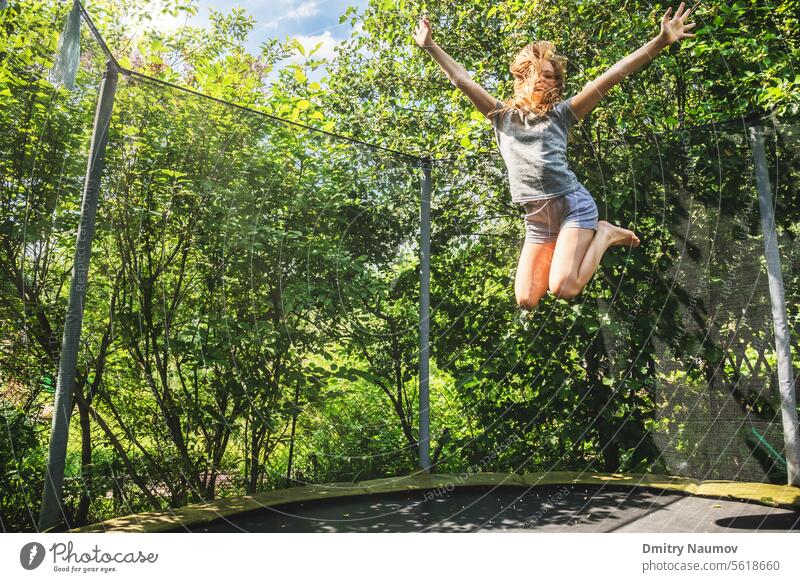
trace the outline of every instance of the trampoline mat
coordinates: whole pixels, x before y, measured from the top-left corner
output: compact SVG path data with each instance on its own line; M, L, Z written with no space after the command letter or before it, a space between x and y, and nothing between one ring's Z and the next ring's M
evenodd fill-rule
M800 531L800 509L772 507L750 502L694 496L658 489L604 486L565 485L527 489L516 487L460 487L448 492L443 490L385 493L291 503L246 512L200 524L181 526L171 532L401 532L628 532L651 533L678 532L777 532Z

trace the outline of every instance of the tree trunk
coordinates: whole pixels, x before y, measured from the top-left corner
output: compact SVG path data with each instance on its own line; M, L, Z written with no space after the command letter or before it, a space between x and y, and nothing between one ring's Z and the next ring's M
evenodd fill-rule
M90 496L92 491L92 451L90 418L88 406L85 400L81 399L80 401L76 401L79 412L79 416L81 429L81 472L83 485L81 491L79 504L75 516L75 522L71 527L77 527L88 523L88 513L91 500ZM82 385L74 387L76 391L82 390Z

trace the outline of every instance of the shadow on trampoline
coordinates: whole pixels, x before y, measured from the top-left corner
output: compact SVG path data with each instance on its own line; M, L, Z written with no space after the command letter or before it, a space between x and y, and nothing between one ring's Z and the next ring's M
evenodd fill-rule
M201 524L186 525L169 531L182 532L430 532L446 533L469 532L650 532L796 531L800 526L800 511L763 506L759 504L694 496L677 492L644 488L626 488L565 485L529 489L509 487L465 487L437 495L430 491L386 493L292 503L255 510Z
M756 530L777 531L800 531L800 512L793 513L765 514L748 515L736 517L719 519L715 523L720 527L750 531Z

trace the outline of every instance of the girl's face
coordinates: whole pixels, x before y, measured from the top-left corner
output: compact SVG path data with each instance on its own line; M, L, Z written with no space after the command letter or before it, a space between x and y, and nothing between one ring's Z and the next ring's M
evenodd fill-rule
M550 62L545 60L540 63L540 68L537 80L535 86L535 91L543 94L547 93L556 87L556 81L554 68Z

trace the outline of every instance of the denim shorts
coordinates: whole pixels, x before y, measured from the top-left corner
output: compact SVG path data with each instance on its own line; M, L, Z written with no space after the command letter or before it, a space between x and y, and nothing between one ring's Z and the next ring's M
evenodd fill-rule
M526 232L525 241L529 243L541 243L555 241L561 228L584 228L597 230L598 220L598 211L595 201L582 184L575 191L555 198L524 203L525 215L525 228Z

